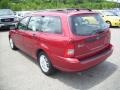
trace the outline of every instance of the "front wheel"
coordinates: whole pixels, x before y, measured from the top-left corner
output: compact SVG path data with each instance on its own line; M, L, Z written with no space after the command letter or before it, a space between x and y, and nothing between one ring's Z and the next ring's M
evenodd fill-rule
M13 42L12 38L9 38L9 42L11 49L16 50L17 48Z
M49 58L46 53L42 52L40 52L38 56L38 59L40 67L42 72L47 75L51 75L55 73L56 70L55 69L52 65L52 63L51 63Z

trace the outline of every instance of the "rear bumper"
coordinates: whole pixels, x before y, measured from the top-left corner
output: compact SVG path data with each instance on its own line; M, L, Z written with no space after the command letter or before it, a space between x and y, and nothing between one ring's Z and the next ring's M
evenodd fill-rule
M96 55L92 57L88 58L84 60L80 60L75 58L70 58L58 57L54 58L55 62L54 60L53 63L54 67L55 67L60 70L62 71L71 72L76 72L85 70L90 68L102 62L108 58L112 53L113 52L112 45L111 45L109 49L98 55Z

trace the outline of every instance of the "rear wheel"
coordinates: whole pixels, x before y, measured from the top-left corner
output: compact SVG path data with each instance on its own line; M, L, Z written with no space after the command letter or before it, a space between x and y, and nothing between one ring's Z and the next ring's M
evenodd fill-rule
M12 39L13 38L9 38L9 42L11 49L16 50L17 48L14 43Z
M55 73L56 70L55 69L52 65L52 63L51 63L49 58L46 53L42 52L40 52L38 56L38 59L40 67L42 72L47 75L51 75Z

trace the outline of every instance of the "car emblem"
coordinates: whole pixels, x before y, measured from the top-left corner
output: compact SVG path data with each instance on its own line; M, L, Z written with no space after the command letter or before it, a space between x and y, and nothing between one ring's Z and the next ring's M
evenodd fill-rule
M84 47L86 45L82 44L80 44L79 43L78 48Z

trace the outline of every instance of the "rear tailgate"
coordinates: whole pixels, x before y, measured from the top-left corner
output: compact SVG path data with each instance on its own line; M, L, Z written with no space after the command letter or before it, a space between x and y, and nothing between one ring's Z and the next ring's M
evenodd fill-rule
M109 45L110 41L110 32L108 31L104 31L106 32L102 32L102 33L89 36L75 36L75 43L74 41L75 45L75 57L79 59L87 57L95 54L99 52Z

